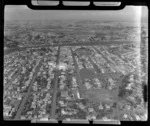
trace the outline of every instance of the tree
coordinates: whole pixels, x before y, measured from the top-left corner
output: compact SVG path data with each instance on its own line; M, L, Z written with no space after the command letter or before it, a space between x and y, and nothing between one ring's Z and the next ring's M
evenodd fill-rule
M129 83L129 78L131 74L127 74L129 75L125 75L123 78L119 87L118 95L120 99L121 98L122 99L123 97L123 99L128 96L132 94L134 92L132 90L126 89L126 88L130 82Z

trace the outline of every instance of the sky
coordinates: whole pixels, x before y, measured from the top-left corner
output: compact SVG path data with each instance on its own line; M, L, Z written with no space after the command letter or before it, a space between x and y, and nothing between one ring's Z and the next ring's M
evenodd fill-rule
M140 22L142 18L142 22L147 22L148 18L147 16L148 12L148 11L147 7L133 6L128 6L123 9L124 10L108 11L99 11L95 10L91 11L87 10L49 10L32 10L27 7L28 6L22 5L6 5L5 8L4 20L11 20L9 21L18 20L46 20L44 19L53 20L90 20L109 21L114 21L118 22L122 21L129 22Z

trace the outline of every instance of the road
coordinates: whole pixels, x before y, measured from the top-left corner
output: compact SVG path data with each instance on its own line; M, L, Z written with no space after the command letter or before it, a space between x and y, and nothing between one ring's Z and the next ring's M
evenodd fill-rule
M25 103L29 96L32 88L32 86L36 77L37 77L37 74L42 64L44 58L42 58L39 63L38 66L37 66L33 76L30 84L28 88L28 91L22 101L17 111L17 113L14 119L16 120L20 119L21 114L23 110Z
M105 56L104 55L101 51L94 47L93 47L97 52L97 53L102 55L105 60L109 63L113 65L115 65L114 62L112 62Z
M6 55L15 51L20 51L24 50L28 48L33 48L42 47L57 46L86 46L101 45L109 45L113 44L113 45L117 44L117 45L121 44L130 43L136 43L133 41L122 41L124 42L115 41L111 42L113 41L107 41L103 42L86 42L82 43L84 42L74 43L65 43L61 44L63 43L59 44L52 44L54 45L50 44L38 45L39 46L32 45L34 46L31 45L23 47L18 47L10 49L4 50L4 55Z
M56 110L56 106L57 96L57 92L58 82L58 78L60 73L58 68L60 56L60 45L58 48L57 56L56 65L56 69L54 77L54 91L53 95L52 99L53 97L52 102L51 115L50 119L55 119L56 117L56 113L55 115Z
M75 57L73 53L73 50L70 48L73 60L76 72L76 78L77 82L79 85L79 91L81 96L82 96L84 87L83 88L82 80L80 76L79 70Z
M104 88L106 84L107 86L107 80L105 79L109 78L102 73L101 72L98 67L92 60L90 56L88 56L88 58L90 62L93 66L95 71L96 71L98 79L103 82L104 85L105 83Z
M120 109L119 104L118 95L119 91L119 87L122 82L122 81L124 78L124 76L121 76L119 80L118 80L116 84L117 86L115 99L116 101L116 105L117 111L116 112L118 119L119 121L120 119L121 114L120 116L120 111L119 107Z

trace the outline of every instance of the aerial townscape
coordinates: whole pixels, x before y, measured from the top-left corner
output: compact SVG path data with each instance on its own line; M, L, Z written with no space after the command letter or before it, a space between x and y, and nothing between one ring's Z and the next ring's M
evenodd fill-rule
M147 120L147 105L143 97L143 86L147 84L147 49L147 28L142 28L129 26L123 22L110 22L76 21L59 21L35 21L5 22L4 33L4 57L3 100L3 116L4 120L29 120L38 119L47 121L51 119L62 120L111 120L136 121Z

